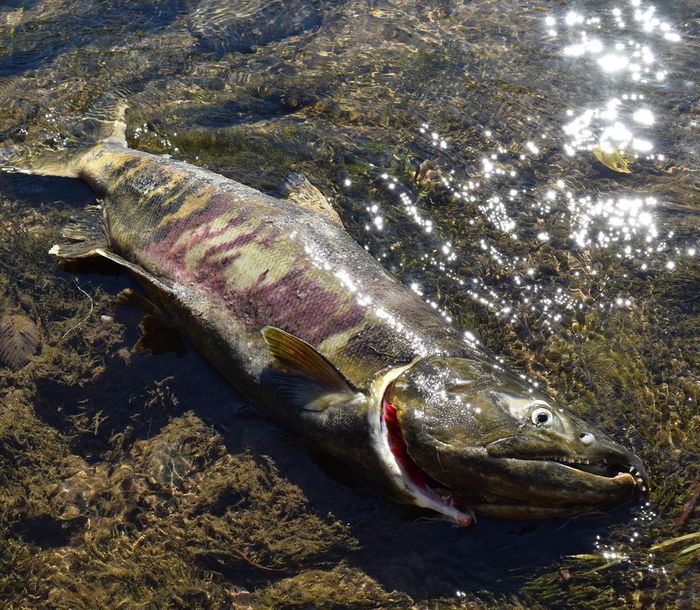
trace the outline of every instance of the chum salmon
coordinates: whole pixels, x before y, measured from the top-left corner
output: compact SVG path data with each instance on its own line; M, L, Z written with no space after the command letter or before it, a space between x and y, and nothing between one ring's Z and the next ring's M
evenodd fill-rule
M78 125L79 146L30 154L17 148L0 151L4 164L26 172L79 178L91 186L102 201L63 231L65 240L50 251L62 260L105 258L130 271L170 322L250 401L284 427L346 463L396 501L428 509L463 527L474 522L474 511L504 517L559 517L609 508L631 500L646 490L648 476L636 455L472 346L428 304L392 276L347 233L332 206L304 177L293 175L289 198L279 199L195 165L129 148L125 138L124 101L112 95L98 112Z

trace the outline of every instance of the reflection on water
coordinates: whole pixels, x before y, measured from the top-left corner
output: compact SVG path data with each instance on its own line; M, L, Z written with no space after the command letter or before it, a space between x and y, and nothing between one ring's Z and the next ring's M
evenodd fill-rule
M568 230L568 243L576 250L599 248L610 250L618 257L637 260L640 271L674 271L674 255L694 256L695 247L683 248L683 239L674 242L674 231L659 231L657 216L658 198L647 195L649 186L642 183L604 189L578 188L560 177L551 183L531 184L521 176L558 146L576 164L584 154L589 162L594 158L619 173L630 173L629 164L652 166L667 161L666 153L655 152L655 134L664 134L669 126L657 121L652 99L661 102L676 92L659 83L667 78L666 56L682 38L667 21L657 18L655 7L631 1L628 6L590 8L586 14L571 10L545 16L549 45L571 61L579 61L587 71L593 59L603 73L590 75L580 85L588 106L579 110L566 107L565 112L536 119L537 129L524 141L499 143L490 129L483 129L483 141L490 146L481 150L481 159L469 166L457 167L441 158L439 153L449 148L448 139L425 122L419 129L419 137L435 151L431 157L443 166L430 187L443 189L457 204L479 213L487 223L512 241L522 236L546 243L553 238L546 228L547 220L557 214L557 231L561 236L562 223ZM459 255L447 234L440 248L422 256L426 268L432 267L459 286L469 286L468 294L478 303L515 324L519 308L542 313L547 330L562 319L560 307L583 310L585 305L556 288L556 294L537 295L548 288L525 282L524 291L533 292L514 301L492 288L479 287L480 279L456 275L451 264ZM396 194L409 220L431 234L435 223L394 175L381 174L382 186L391 194ZM496 264L510 273L513 284L524 285L518 255L509 261L492 243L480 238L479 247L490 254ZM586 301L586 307L630 306L630 298L616 297L612 300L601 294L599 299ZM385 219L376 203L367 207L372 219L365 229L382 231ZM582 264L581 275L597 275L598 269ZM534 220L542 229L535 232L521 226ZM605 100L592 108L589 103L599 97ZM675 115L664 114L664 120L677 120ZM531 268L524 273L526 278L535 274ZM625 68L627 75L611 75ZM466 221L474 226L474 217Z
M99 574L96 551L113 571L117 548L134 583L147 571L117 543L166 551L168 574L183 574L190 606L205 605L193 590L217 601L251 593L261 608L285 602L312 605L334 596L339 606L409 606L408 596L429 604L472 602L491 607L519 602L579 608L688 603L698 584L696 539L667 540L699 531L692 492L700 477L700 436L697 332L698 288L698 14L693 2L597 1L589 3L499 0L439 2L336 0L325 2L196 1L121 2L94 0L13 1L0 6L0 144L62 143L70 136L70 125L100 94L117 88L129 91L129 140L133 146L207 167L274 194L289 171L302 171L330 197L349 231L377 259L464 334L464 340L570 404L640 453L652 477L651 499L628 515L565 522L519 523L482 520L474 530L458 532L386 502L249 410L231 413L232 393L196 355L157 358L132 353L138 319L110 326L92 315L68 345L59 337L88 314L83 297L49 263L32 257L52 240L52 230L90 198L61 182L15 175L0 177L1 219L22 219L36 245L22 249L14 232L0 241L14 255L0 260L0 309L41 319L47 340L34 373L0 373L0 392L17 390L34 409L21 438L52 434L73 465L51 470L47 456L19 443L35 478L24 480L15 453L2 462L17 480L8 498L27 488L33 503L1 512L0 531L7 533L13 558L7 570L21 581L40 572L44 582L55 582L71 558L70 574ZM276 529L265 540L253 500L269 493L254 486L277 476L241 457L246 449L272 457L281 479L297 485L315 515L330 515L317 531L343 540L336 547L311 535L303 553ZM193 477L171 490L144 466L115 491L96 483L143 462L142 455L167 455L174 442L208 447L206 457L192 456ZM109 299L128 281L90 274L84 283L101 315L113 316ZM68 513L52 511L46 494L51 485L98 489ZM205 524L208 532L189 546L180 539L186 523ZM190 411L199 423L191 442L174 418ZM338 280L364 298L349 269L338 271ZM244 514L254 533L246 539L232 524ZM16 447L5 425L0 417L2 447ZM211 544L219 534L245 556ZM169 552L160 537L176 521ZM203 488L198 467L220 485ZM255 568L289 563L280 574ZM293 530L304 538L300 507ZM343 582L363 582L363 597ZM172 391L153 381L173 377ZM228 477L241 477L240 494ZM230 459L231 474L217 460ZM19 560L34 552L36 563Z

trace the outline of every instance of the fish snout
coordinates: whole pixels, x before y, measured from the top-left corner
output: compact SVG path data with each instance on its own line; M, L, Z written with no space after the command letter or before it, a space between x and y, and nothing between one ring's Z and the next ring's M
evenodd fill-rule
M627 474L634 478L638 495L648 493L649 485L649 479L645 468L638 456L632 451L623 446L595 428L589 427L581 430L578 434L578 439L583 456L590 458L591 463L605 470L611 475Z

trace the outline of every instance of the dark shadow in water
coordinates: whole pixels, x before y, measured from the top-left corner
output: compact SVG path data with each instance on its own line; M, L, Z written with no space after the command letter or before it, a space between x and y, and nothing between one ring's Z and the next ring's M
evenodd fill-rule
M45 66L67 52L87 46L96 45L103 49L123 44L125 18L132 25L131 30L142 35L164 30L175 24L192 35L198 52L221 57L228 52L252 53L259 46L314 32L320 28L323 20L323 3L318 0L252 0L233 2L217 0L131 0L91 1L83 0L55 14L47 13L40 20L29 17L15 28L9 40L11 52L0 58L0 77L16 76ZM13 0L9 8L31 11L38 3ZM183 55L189 50L183 48Z
M181 114L180 122L189 125L208 128L222 128L253 123L263 120L278 119L295 113L318 100L318 96L311 93L305 93L298 90L288 94L274 93L267 95L265 99L253 98L233 100L216 106L209 106L185 109Z
M221 54L234 51L245 53L253 52L255 47L317 30L321 25L323 17L323 3L318 0L250 0L242 2L223 2L219 0L201 0L189 16L189 28L192 35L198 39L198 50Z
M29 19L16 27L10 41L12 45L12 53L0 58L0 77L15 76L38 68L51 62L61 55L71 50L94 44L99 39L100 48L108 48L123 41L125 19L127 15L130 23L136 24L139 32L154 32L170 24L187 8L182 0L115 0L110 1L84 2L72 6L61 14L56 14L41 20ZM30 10L38 3L32 2L12 2L13 7Z
M52 549L62 547L68 545L72 534L84 526L84 518L79 518L71 520L59 521L49 516L41 516L22 520L14 525L14 531L26 541L43 549Z
M24 206L37 207L44 205L59 205L63 203L69 203L71 207L88 205L96 201L96 193L82 181L69 178L63 178L17 173L8 173L0 172L0 193Z

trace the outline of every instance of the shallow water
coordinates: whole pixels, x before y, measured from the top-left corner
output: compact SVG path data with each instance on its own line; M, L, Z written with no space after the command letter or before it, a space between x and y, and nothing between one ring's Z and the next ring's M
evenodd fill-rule
M652 477L649 501L610 514L562 521L522 522L481 519L477 527L461 530L385 501L343 469L260 417L191 349L182 357L137 352L139 310L115 305L116 294L134 283L111 269L60 271L45 253L64 219L95 200L87 186L68 180L0 173L0 309L40 320L44 341L40 353L22 370L0 369L0 503L0 596L11 607L309 607L532 607L693 607L700 587L698 537L654 546L700 529L692 494L700 482L699 289L698 71L700 14L694 3L604 2L443 2L373 1L289 2L16 0L0 6L0 128L3 144L60 142L93 100L115 88L129 93L128 140L134 148L169 154L274 194L290 171L302 171L331 198L349 232L395 274L465 332L465 340L480 343L637 452Z

